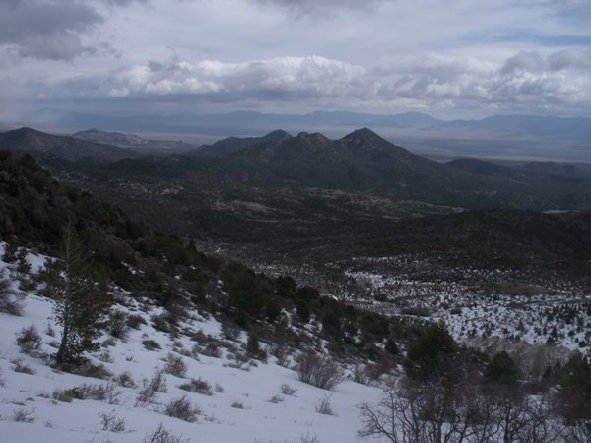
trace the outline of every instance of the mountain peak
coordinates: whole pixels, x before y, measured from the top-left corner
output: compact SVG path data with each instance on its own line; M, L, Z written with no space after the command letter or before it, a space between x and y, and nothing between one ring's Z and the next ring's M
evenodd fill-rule
M383 140L382 138L373 131L368 128L364 127L356 130L344 137L343 140L366 139L372 139L377 138Z
M289 133L288 132L281 129L279 129L271 132L262 137L263 139L267 140L280 141L287 140L293 138L293 136Z

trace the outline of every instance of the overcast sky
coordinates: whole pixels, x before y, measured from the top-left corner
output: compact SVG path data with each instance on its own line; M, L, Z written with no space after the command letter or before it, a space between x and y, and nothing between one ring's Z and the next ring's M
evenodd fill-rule
M0 0L0 118L6 119L25 111L43 107L126 114L153 112L171 113L182 112L202 113L247 110L266 112L302 113L317 110L345 110L380 113L423 111L441 118L480 117L497 113L544 113L566 116L591 116L591 0L78 0Z

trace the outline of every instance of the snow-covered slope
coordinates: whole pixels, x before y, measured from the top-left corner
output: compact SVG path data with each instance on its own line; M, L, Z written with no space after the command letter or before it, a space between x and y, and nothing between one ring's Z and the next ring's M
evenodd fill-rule
M357 432L361 426L358 405L361 401L374 402L380 397L381 390L345 380L330 392L299 382L295 370L278 365L275 357L270 356L267 362L243 358L246 339L244 332L235 343L222 338L221 325L214 319L193 313L179 324L180 333L175 336L153 329L149 319L161 309L138 301L124 294L119 295L116 309L144 318L147 323L129 331L124 341L104 335L100 350L90 356L94 365L101 365L111 374L102 380L58 371L49 367L49 355L55 353L60 331L52 317L52 301L40 294L20 292L14 263L9 265L0 260L0 275L11 280L14 290L22 296L22 317L0 312L0 442L143 442L160 425L182 441L219 442L358 442ZM138 395L157 370L164 369L168 361L181 359L187 369L182 378L165 372L166 392L157 392L151 401L138 403ZM168 403L183 396L198 410L194 423L169 416L164 412ZM16 342L21 331L33 325L41 339L40 348L26 354ZM178 387L198 378L210 385L210 393L187 392ZM319 402L328 399L334 415L317 413ZM28 258L35 269L43 263L43 257L29 254ZM203 355L208 345L219 348L220 357ZM128 375L125 385L134 387L123 387L120 382L122 372ZM289 395L287 386L295 391ZM82 400L71 396L86 396Z

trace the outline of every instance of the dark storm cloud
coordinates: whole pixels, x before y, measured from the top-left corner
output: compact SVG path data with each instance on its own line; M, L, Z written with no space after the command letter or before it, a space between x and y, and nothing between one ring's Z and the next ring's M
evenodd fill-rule
M91 32L105 20L99 9L102 5L123 6L138 0L97 0L93 1L61 0L0 0L0 43L24 57L32 57L41 59L70 60L84 53L95 53L107 46L103 43L91 45L83 43L83 36Z

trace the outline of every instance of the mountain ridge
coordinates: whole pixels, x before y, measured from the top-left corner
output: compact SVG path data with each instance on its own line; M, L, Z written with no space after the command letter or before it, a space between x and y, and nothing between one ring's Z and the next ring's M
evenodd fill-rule
M50 155L62 158L71 161L76 161L87 158L100 162L110 162L120 160L126 158L136 158L140 155L134 151L114 146L90 142L71 137L52 135L27 127L0 133L0 149L10 150L16 152L45 155Z

